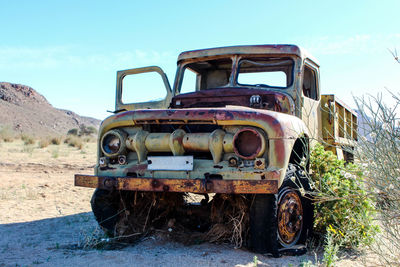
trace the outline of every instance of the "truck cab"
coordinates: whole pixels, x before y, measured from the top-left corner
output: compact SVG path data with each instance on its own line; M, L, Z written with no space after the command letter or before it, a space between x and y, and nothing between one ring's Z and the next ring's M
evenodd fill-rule
M178 58L177 72L172 91L168 83L168 80L163 72L154 68L147 68L127 70L118 72L118 76L116 110L132 110L142 108L186 108L209 107L224 107L228 105L233 105L274 111L294 115L309 122L307 113L310 106L314 107L320 101L319 80L319 65L314 58L298 46L290 45L259 45L257 46L243 46L216 48L191 51L181 53ZM166 98L160 101L150 101L142 103L123 103L122 98L123 79L128 75L142 73L151 71L158 71L165 82ZM199 98L204 98L201 102L195 100Z

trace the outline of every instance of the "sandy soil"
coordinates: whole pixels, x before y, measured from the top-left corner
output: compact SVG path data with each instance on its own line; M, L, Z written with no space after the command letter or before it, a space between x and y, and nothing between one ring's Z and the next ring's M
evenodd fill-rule
M233 249L231 245L203 243L199 245L187 246L169 241L155 236L147 238L136 244L113 250L79 248L92 237L98 233L97 224L91 212L90 201L93 189L73 187L73 174L78 173L91 174L95 159L95 143L87 143L82 150L64 145L52 145L41 149L36 145L24 145L21 140L10 143L0 143L0 266L33 266L37 265L50 266L205 266L254 266L254 255L258 260L258 266L298 266L308 261L315 262L315 255L311 252L302 256L286 256L276 259L263 255L255 254L244 249ZM347 259L339 262L337 266L365 265L358 259Z

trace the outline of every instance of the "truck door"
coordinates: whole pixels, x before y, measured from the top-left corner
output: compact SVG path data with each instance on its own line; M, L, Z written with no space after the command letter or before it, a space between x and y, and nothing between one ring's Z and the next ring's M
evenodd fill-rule
M138 68L119 71L117 73L116 104L116 110L153 109L167 109L172 98L172 92L166 75L160 67L154 66L149 67Z
M312 62L305 60L303 65L302 78L302 98L302 119L308 128L311 135L312 140L318 140L322 132L320 128L321 123L320 104L319 78L318 75L318 67Z

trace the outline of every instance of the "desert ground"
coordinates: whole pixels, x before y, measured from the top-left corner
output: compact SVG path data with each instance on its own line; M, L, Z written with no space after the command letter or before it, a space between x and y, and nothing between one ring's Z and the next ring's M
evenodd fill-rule
M81 149L63 144L39 148L38 143L26 144L20 139L9 142L0 142L0 228L0 266L131 266L255 266L255 255L257 259L257 266L310 266L321 261L322 256L311 251L301 256L284 256L280 258L273 258L266 255L255 254L245 249L234 249L232 245L204 243L196 245L186 246L156 235L147 237L136 243L111 249L86 248L87 244L92 244L101 233L91 211L90 202L93 189L74 187L73 182L74 173L92 174L96 158L96 145L94 141L86 143ZM363 261L356 257L348 257L338 262L337 266L365 265Z

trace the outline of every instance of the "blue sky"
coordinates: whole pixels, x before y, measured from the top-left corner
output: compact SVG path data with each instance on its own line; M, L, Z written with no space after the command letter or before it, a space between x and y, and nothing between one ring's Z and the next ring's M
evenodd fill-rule
M388 49L400 51L400 1L245 1L52 1L16 1L0 0L0 81L19 83L29 85L45 96L55 107L69 109L82 115L91 116L101 119L107 116L106 110L114 110L116 70L152 65L160 65L173 83L177 57L180 51L220 46L251 44L287 43L301 45L318 59L321 66L322 93L333 93L354 107L352 98L366 93L373 94L389 89L394 92L400 92L400 66L391 56Z

